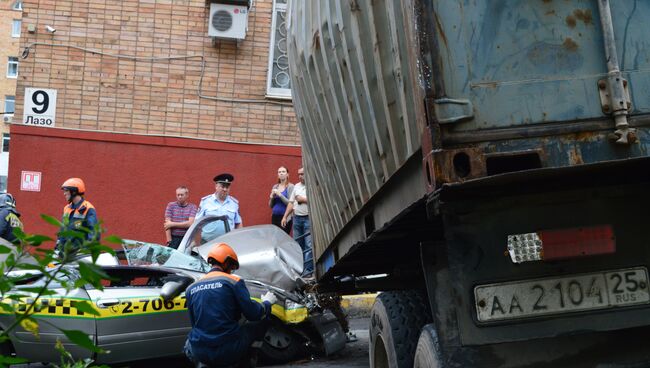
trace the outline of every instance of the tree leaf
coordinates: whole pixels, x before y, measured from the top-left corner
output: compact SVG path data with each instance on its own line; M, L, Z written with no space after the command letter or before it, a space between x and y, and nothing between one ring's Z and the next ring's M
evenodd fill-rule
M20 323L21 327L27 331L31 332L34 336L38 338L39 336L39 329L38 322L32 318L28 317L20 321Z
M0 302L0 309L1 309L6 312L11 313L13 313L14 309L13 305L11 304L2 302L1 304Z
M0 245L0 254L6 254L11 253L13 249L9 248L9 247L4 245Z
M93 264L82 262L78 262L78 268L79 272L82 278L89 282L93 284L98 283L103 279L109 279L110 277L99 267Z
M46 222L57 227L61 227L62 225L61 221L51 216L43 214L41 214L41 218Z
M0 367L2 367L16 364L20 364L28 362L28 360L23 358L15 357L0 355Z
M25 241L29 242L31 245L36 246L40 245L44 242L49 241L53 241L53 239L47 236L41 235L32 235L25 238Z
M104 238L104 241L117 244L122 244L123 240L119 237L114 235L107 236L109 237Z
M23 230L19 227L15 227L12 231L17 240L22 241L25 239L26 235Z
M96 310L92 304L86 301L77 301L74 305L76 309L85 313L92 314L90 315L100 316L100 312Z
M99 353L103 352L103 350L96 346L86 333L78 330L61 330L70 341L79 346L91 351Z

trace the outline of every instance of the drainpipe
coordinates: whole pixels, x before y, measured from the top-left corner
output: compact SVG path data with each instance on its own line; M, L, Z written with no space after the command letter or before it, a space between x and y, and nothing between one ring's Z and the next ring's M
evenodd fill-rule
M628 82L623 79L619 66L617 55L609 0L598 0L598 3L603 36L608 73L607 82L609 92L610 110L613 114L616 128L613 138L617 144L627 144L634 143L636 139L635 129L629 127L627 118L628 112L628 105L626 97L625 86Z

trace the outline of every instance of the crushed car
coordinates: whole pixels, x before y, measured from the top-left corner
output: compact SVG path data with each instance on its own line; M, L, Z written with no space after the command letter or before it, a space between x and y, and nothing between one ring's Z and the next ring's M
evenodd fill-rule
M122 250L116 251L116 255L102 254L96 263L111 278L102 282L103 290L85 286L68 292L55 282L48 287L55 294L37 299L34 315L40 322L38 336L19 327L10 333L11 339L0 345L0 352L5 355L14 354L34 362L59 362L60 354L53 348L58 339L76 359L90 358L99 364L111 364L169 356L180 355L190 327L184 294L185 288L208 272L211 268L201 256L205 249L218 242L229 242L239 255L240 269L235 273L246 280L252 298L257 299L269 289L278 296L278 302L272 306L272 323L264 338L259 354L261 361L274 364L287 362L308 354L333 354L345 346L345 335L336 318L329 312L320 307L315 295L306 291L308 285L299 277L302 266L302 254L298 245L281 230L271 225L254 226L229 232L226 222L223 236L218 231L210 238L201 238L204 228L219 224L224 219L211 217L199 220L188 231L178 250L156 244L130 240L124 241ZM60 329L82 331L91 337L94 343L107 353L93 353L70 342ZM33 274L28 278L24 278L18 288L31 288L43 286L43 275ZM85 313L74 306L80 301L88 301L99 312L98 316ZM14 314L0 314L0 329L6 329L14 319ZM68 274L73 278L76 274L73 268Z

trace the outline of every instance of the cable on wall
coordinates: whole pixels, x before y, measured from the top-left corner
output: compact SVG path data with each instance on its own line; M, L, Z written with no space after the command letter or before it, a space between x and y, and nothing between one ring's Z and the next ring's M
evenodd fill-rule
M152 61L201 59L201 70L197 92L198 97L200 98L222 102L242 103L251 104L267 104L292 107L293 103L261 99L252 99L230 98L214 96L210 96L202 94L202 86L205 70L205 56L202 54L195 54L172 56L140 56L128 55L109 53L97 50L69 44L50 43L40 42L34 42L25 46L20 58L25 59L29 56L30 50L36 46L42 46L72 48L93 54L135 61Z

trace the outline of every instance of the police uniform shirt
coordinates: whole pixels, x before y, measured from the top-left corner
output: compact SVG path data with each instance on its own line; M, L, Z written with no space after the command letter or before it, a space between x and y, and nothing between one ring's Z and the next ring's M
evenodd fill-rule
M237 199L228 195L224 202L221 202L217 199L216 194L211 194L202 198L199 206L200 208L196 215L196 220L204 216L212 215L219 216L227 216L229 225L231 230L234 229L236 224L243 223L239 211L239 205Z

